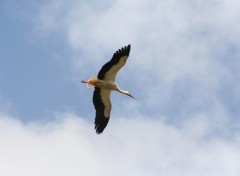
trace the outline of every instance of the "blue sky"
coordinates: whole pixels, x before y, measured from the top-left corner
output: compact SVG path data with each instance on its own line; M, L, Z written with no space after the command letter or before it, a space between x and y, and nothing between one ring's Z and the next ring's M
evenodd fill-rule
M52 0L48 1L4 1L0 3L1 47L0 58L0 156L0 173L8 176L23 175L84 175L162 175L167 176L178 175L229 175L238 176L240 172L240 138L239 127L240 84L239 57L240 41L239 37L240 25L239 21L240 5L237 0L183 1L175 1L113 0L108 2ZM137 102L115 92L111 95L113 105L110 122L103 134L95 135L93 123L95 112L92 103L92 90L81 84L80 80L96 75L103 64L109 60L115 51L128 44L132 44L131 53L126 65L118 74L117 83L123 89L128 90L137 98Z
M1 40L1 46L2 50L1 55L1 100L8 103L10 105L9 110L11 111L20 118L25 121L38 120L45 120L42 118L50 118L49 113L56 110L63 110L68 107L73 106L78 103L79 95L77 86L69 85L73 83L67 79L71 75L71 71L67 65L70 65L69 60L67 57L67 49L64 49L64 43L60 44L50 38L46 39L40 39L39 36L35 35L33 29L33 22L22 20L22 17L18 18L17 14L8 14L12 11L19 11L24 13L24 8L28 9L27 5L19 9L12 4L4 3L1 12L1 31L4 40Z

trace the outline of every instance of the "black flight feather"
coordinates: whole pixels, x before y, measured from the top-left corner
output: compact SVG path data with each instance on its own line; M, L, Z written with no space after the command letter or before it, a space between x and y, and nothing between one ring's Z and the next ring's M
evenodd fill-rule
M105 117L104 114L104 107L105 109L104 105L101 100L100 88L95 87L94 93L93 96L93 101L96 111L95 125L96 133L99 134L103 132L103 131L107 125L109 120L109 117Z
M109 71L113 65L117 64L120 61L121 57L128 56L129 56L130 51L131 47L130 43L128 46L123 47L114 53L114 54L111 60L104 65L99 72L97 78L100 79L104 79L105 75L105 73Z

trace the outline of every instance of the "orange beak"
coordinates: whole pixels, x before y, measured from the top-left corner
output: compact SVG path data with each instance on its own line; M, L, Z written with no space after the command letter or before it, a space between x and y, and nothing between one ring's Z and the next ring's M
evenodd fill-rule
M130 94L127 94L127 95L136 100L136 98Z

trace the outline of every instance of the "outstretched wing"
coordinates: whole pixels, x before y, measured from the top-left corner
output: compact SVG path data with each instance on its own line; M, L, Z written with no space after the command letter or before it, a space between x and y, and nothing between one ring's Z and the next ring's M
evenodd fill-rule
M109 90L101 89L96 87L94 91L93 98L93 102L96 110L95 125L96 133L98 134L102 133L106 126L107 126L110 116L111 107L110 94L111 91Z
M114 53L114 54L111 60L104 65L99 72L97 77L99 78L97 79L108 80L115 81L115 77L118 72L125 64L130 52L131 46L132 45L128 45L128 46L123 47Z

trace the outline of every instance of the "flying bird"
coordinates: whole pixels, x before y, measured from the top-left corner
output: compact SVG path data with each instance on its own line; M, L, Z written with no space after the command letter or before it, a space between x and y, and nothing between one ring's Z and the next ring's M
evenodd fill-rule
M116 75L120 69L124 66L128 58L130 52L131 46L129 45L124 47L123 47L115 52L113 55L112 59L104 65L103 66L100 70L97 77L95 76L91 77L88 81L81 80L82 83L87 83L87 87L90 88L95 88L93 95L93 103L96 109L95 126L96 133L98 134L102 133L105 128L107 125L110 117L110 113L112 105L111 104L110 95L111 91L117 91L130 97L135 99L130 93L129 91L123 90L115 83L115 79Z

